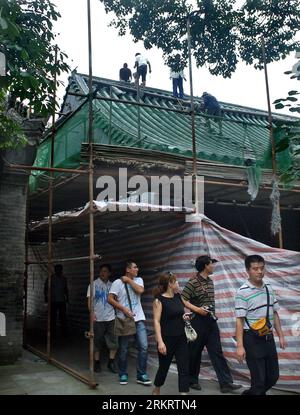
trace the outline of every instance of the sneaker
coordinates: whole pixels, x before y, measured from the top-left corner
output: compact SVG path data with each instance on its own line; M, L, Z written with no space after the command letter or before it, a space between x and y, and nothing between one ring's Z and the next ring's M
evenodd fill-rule
M94 371L95 373L99 373L101 372L101 368L100 361L95 361L94 364Z
M128 375L126 374L122 374L124 375L120 375L119 380L120 385L126 385L128 382Z
M114 360L110 360L107 365L107 368L113 373L117 373L117 370Z
M144 375L140 375L137 379L137 383L142 384L146 386L150 386L152 383L152 382L149 378L147 374L142 374Z

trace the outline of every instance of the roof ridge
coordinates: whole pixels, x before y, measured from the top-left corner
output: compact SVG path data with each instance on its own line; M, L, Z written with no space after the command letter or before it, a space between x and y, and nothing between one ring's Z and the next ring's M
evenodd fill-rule
M224 111L234 113L240 113L264 118L268 117L268 111L251 107L243 106L239 104L235 104L222 101L219 101ZM136 91L136 88L134 84L127 83L120 81L107 78L97 77L99 76L93 76L93 80L101 82L101 83L118 87L128 91ZM172 92L158 88L148 87L143 88L144 95L155 96L161 98L166 98L171 101L179 101L172 96ZM272 111L272 115L274 119L280 120L293 121L300 121L300 118L295 116L284 114L277 113ZM72 74L86 78L88 78L88 75L83 73L73 72ZM198 96L194 96L194 100L198 103L202 103L202 98ZM187 100L183 100L183 105L185 102L189 102L190 95L186 94Z

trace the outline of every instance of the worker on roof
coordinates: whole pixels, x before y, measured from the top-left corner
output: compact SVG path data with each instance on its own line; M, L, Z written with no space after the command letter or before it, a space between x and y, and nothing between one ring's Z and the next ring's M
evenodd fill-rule
M184 92L183 91L183 79L186 81L183 71L176 72L171 70L170 73L170 79L172 79L173 95L173 97L181 99L183 99Z
M151 73L151 65L149 61L146 56L139 54L141 53L136 53L135 56L135 63L134 68L137 68L137 75L135 80L136 82L136 86L138 85L140 76L142 77L142 81L141 85L144 86L146 85L147 65L149 66L149 73Z
M130 69L128 68L128 64L126 63L124 63L122 68L120 69L119 74L119 80L122 81L127 82L131 82L132 78L132 74Z
M206 92L203 92L202 98L203 100L203 104L202 108L206 111L206 113L211 115L220 116L221 114L221 108L219 103L217 99L212 95Z
M211 115L217 117L221 117L221 107L217 99L212 95L204 91L202 95L203 103L200 108L200 109L205 111L207 115ZM213 133L215 132L211 125L210 119L206 119L206 126L208 129L209 133ZM221 119L217 119L217 121L219 128L219 134L222 135L222 124Z

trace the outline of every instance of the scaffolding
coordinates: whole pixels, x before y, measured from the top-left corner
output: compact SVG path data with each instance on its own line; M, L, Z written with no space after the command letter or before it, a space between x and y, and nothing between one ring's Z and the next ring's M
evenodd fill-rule
M54 167L56 129L55 124L55 104L53 109L52 120L51 147L51 159L50 166L35 166L11 165L11 169L18 169L43 172L49 173L48 182L48 216L49 220L48 229L48 261L30 262L28 255L28 211L27 215L27 229L25 263L24 282L25 295L23 328L24 332L24 347L56 366L62 369L87 384L92 388L96 387L93 362L94 352L94 345L93 340L94 336L93 319L93 295L90 296L89 330L87 334L89 341L89 375L86 376L53 357L51 343L51 289L52 267L53 262L76 261L89 261L89 282L92 289L94 278L94 261L101 259L100 255L95 254L94 237L93 183L94 177L93 147L94 143L93 136L93 100L97 99L110 102L110 121L109 144L111 144L112 130L111 132L112 108L113 102L121 102L117 99L112 97L112 90L109 97L99 97L93 89L92 58L91 13L90 0L87 0L88 42L89 80L88 84L89 94L69 93L83 98L88 105L88 164L87 168L58 168ZM55 173L63 173L87 176L89 193L89 255L80 257L53 259L53 195L54 189L53 182ZM48 302L47 325L47 351L44 353L28 344L26 335L27 329L27 315L28 267L33 264L46 264L48 269L48 291L49 295ZM189 50L190 96L190 110L171 108L141 102L139 88L137 88L137 102L122 100L122 104L137 106L138 133L137 138L141 141L140 116L141 107L155 108L163 111L189 114L191 121L192 155L192 172L194 180L194 195L198 195L196 189L197 163L196 135L195 124L195 109L193 93L190 30L191 21L188 15L187 20L188 46ZM226 186L226 181L209 181ZM230 183L231 186L244 187L247 185ZM280 229L280 247L282 247L282 235ZM53 102L56 102L56 91L54 90ZM270 130L272 132L272 119L270 114ZM276 174L276 165L273 164L273 173ZM57 47L55 53L55 63L57 60ZM274 150L274 141L272 137L272 149ZM56 87L56 77L53 83ZM273 159L276 154L273 150ZM271 110L269 106L269 115Z

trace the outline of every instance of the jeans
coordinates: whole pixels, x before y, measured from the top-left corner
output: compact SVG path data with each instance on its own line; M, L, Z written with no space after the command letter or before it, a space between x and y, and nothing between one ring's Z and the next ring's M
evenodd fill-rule
M179 98L182 99L183 97L183 79L180 75L178 78L172 78L173 92L173 96L177 98L178 98L178 94L177 89L179 90Z
M136 331L135 338L137 345L138 350L137 365L137 378L144 374L146 374L147 366L147 354L148 346L147 333L144 321L137 321L136 324ZM127 376L127 357L130 341L133 336L119 336L118 364L120 376L126 374Z

